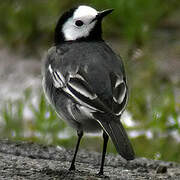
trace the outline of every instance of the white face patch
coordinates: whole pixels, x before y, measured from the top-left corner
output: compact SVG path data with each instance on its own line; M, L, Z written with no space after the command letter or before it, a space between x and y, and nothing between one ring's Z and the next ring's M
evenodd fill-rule
M79 6L75 11L72 17L67 20L63 26L62 31L62 32L64 36L66 41L69 41L78 39L83 37L87 37L88 36L95 25L96 21L92 22L92 21L96 16L98 13L98 11L88 6ZM83 24L82 26L78 26L76 25L76 21L80 21L79 20L83 22Z
M89 19L87 18L95 18L98 12L93 8L88 6L79 6L78 8L74 13L73 18L78 19L85 18Z

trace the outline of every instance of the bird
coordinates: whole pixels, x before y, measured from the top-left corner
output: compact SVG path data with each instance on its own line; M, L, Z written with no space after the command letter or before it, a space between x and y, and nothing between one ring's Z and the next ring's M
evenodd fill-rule
M108 141L110 137L116 149L120 156L127 160L132 160L135 158L135 154L132 145L124 128L120 120L121 116L125 109L128 99L128 88L124 65L120 56L115 53L107 43L103 40L102 33L102 22L104 18L114 10L112 9L107 9L102 11L98 11L92 7L85 5L79 5L64 12L60 17L57 22L54 33L54 42L52 46L47 52L44 59L42 71L43 77L42 81L44 92L48 102L50 103L61 119L68 123L73 128L77 131L78 138L73 158L69 170L75 170L75 161L81 139L84 133L94 133L101 132L103 136L103 148L99 173L99 175L103 175L104 171L104 164L107 146Z

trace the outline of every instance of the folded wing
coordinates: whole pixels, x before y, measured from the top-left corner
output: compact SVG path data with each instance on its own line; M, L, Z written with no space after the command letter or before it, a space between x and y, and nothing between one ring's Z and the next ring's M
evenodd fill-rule
M89 84L88 78L85 72L82 68L78 67L76 72L71 72L65 77L59 70L53 69L51 65L49 65L49 71L52 77L54 86L57 88L61 88L71 99L82 106L90 109L93 114L94 119L96 119L102 127L108 134L111 138L119 154L126 159L130 160L134 158L134 152L125 130L124 129L119 119L119 117L124 109L127 102L127 88L125 80L121 77L114 73L110 73L111 84L112 88L112 107L109 107L101 101L101 98L94 92L92 87Z

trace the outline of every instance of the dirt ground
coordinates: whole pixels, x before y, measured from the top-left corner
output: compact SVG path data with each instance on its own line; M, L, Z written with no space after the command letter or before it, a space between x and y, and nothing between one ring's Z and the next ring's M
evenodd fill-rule
M104 170L104 176L97 176L100 164L101 154L95 152L79 151L77 159L76 167L77 171L68 171L73 153L73 150L67 150L61 147L48 146L27 142L14 142L6 140L0 140L0 179L13 180L17 180L36 179L40 180L61 179L69 180L70 179L82 180L88 179L88 180L111 179L134 180L143 180L147 179L156 180L167 180L176 180L180 179L180 164L170 162L166 162L154 160L150 160L145 158L136 158L135 160L127 162L118 155L107 155L106 158Z

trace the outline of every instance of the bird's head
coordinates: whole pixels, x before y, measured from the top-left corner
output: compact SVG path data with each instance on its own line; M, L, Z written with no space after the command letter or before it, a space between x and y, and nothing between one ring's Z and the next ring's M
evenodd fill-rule
M92 41L97 40L102 40L101 33L102 35L101 23L103 18L114 10L110 9L109 9L102 11L98 11L91 7L83 5L82 5L75 8L71 9L63 14L60 18L56 26L55 31L55 43L56 45L66 41L77 41L86 40L86 41L90 40Z

